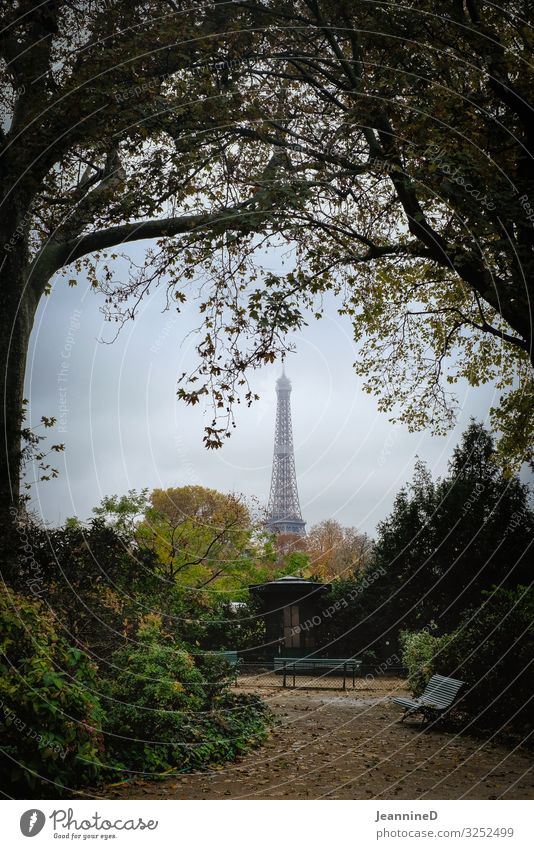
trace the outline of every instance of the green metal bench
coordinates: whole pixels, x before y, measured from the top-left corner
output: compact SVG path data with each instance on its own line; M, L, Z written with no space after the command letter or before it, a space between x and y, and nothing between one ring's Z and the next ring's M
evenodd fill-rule
M281 672L283 675L283 686L287 687L287 676L293 677L293 687L296 687L296 674L300 673L320 671L331 672L337 672L343 675L343 690L346 690L346 684L347 674L351 675L353 689L355 686L355 679L357 674L361 671L362 661L355 658L323 658L310 656L312 657L293 658L289 657L274 657L274 672Z
M226 651L216 652L214 653L225 658L229 664L235 667L239 664L238 652L234 650L230 651Z
M224 658L227 662L232 668L234 672L234 683L238 684L237 683L237 679L240 663L241 662L238 656L238 652L234 650L228 651L215 651L206 653L213 656L220 657Z
M392 702L404 708L404 712L401 722L408 716L418 713L422 713L424 718L428 721L437 719L445 714L455 702L465 682L449 677L438 675L434 675L429 681L423 693L420 697L413 699L401 697L393 697Z

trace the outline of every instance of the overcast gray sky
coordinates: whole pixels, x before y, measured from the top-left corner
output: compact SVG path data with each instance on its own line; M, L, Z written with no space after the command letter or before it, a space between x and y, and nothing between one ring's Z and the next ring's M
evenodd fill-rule
M176 399L176 377L195 362L193 351L198 317L192 304L179 315L163 312L163 290L155 290L143 304L137 319L126 326L114 344L101 344L100 338L111 339L112 326L104 322L99 310L103 297L89 290L85 281L71 289L61 279L40 308L34 332L27 376L32 422L44 415L62 418L62 430L47 431L53 441L64 442L67 450L56 458L61 477L35 487L33 506L52 525L74 514L85 520L104 495L125 493L130 488L182 486L190 483L257 497L261 503L268 501L276 405L275 382L281 366L268 366L255 374L252 384L262 399L250 408L237 409L237 428L226 445L218 451L206 451L201 438L210 412L185 406ZM411 477L416 456L426 459L434 475L444 474L451 452L472 415L484 421L496 397L491 385L475 389L459 383L460 414L457 427L446 437L433 437L427 433L410 434L406 427L391 425L386 414L378 413L376 399L364 393L351 365L356 357L349 320L338 316L332 306L323 321L314 322L294 339L298 353L288 356L286 371L293 384L292 405L296 463L302 514L309 526L329 517L373 534L377 521L389 514L396 492ZM144 246L135 247L139 257Z

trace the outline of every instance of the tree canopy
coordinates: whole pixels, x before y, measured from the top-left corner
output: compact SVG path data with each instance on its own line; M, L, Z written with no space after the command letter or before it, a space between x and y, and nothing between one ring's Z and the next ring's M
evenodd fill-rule
M494 459L494 444L489 432L477 422L472 422L455 450L446 475L435 481L422 461L417 463L413 479L398 492L391 514L378 524L367 567L350 580L342 579L333 581L328 604L339 602L339 610L320 624L320 643L338 656L364 652L399 665L399 633L404 630L421 632L423 641L456 630L467 616L467 611L476 609L495 593L513 591L520 585L530 586L532 578L531 551L534 534L534 515L529 488L516 477L507 477Z
M204 319L197 372L183 376L178 395L189 404L210 397L215 413L204 434L207 447L217 447L228 433L235 401L254 399L246 383L248 371L287 350L290 332L321 311L321 295L334 291L341 312L350 315L360 347L357 368L382 408L414 427L446 427L455 415L450 386L463 377L475 386L493 379L504 394L493 418L501 432L500 457L512 467L530 457L534 416L532 380L533 147L530 3L514 2L503 8L482 2L431 4L340 3L329 0L206 3L192 9L180 0L107 0L3 3L4 28L0 40L0 95L5 116L0 137L0 193L2 200L0 283L3 294L0 341L3 370L1 505L3 512L18 498L24 374L29 337L38 303L62 273L75 284L84 266L95 288L104 295L106 315L120 327L151 286L161 281L167 286L169 308L177 308L193 291ZM114 262L133 240L152 240L143 264L117 283ZM283 275L261 266L261 253L269 245L291 248L294 257Z
M230 83L228 66L244 44L233 21L240 12L232 6L200 5L193 16L186 4L152 0L142 2L57 0L40 4L0 2L4 25L0 37L0 96L3 118L0 134L0 194L3 213L0 226L0 283L3 299L0 329L0 357L2 364L2 431L5 435L0 472L0 507L4 513L18 500L24 375L30 333L38 303L65 268L70 286L76 283L84 266L95 288L103 292L109 319L119 322L135 313L135 307L149 286L164 275L169 287L169 307L178 307L183 299L182 286L192 274L193 257L175 237L187 234L209 257L228 225L239 231L249 209L261 220L268 192L239 197L230 188L225 156L232 113L240 108L240 94ZM112 266L119 247L143 239L153 240L142 269L132 265L130 277L115 286Z
M450 462L448 474L442 480L434 481L423 463L418 464L413 481L398 494L392 514L378 526L377 538L373 547L373 564L387 571L394 585L392 615L414 627L426 627L434 620L442 630L457 626L461 612L480 603L481 591L494 586L511 587L531 581L530 551L534 532L534 520L529 489L516 477L506 478L495 461L493 439L480 424L473 422L466 431Z
M235 591L251 582L251 575L254 571L254 557L262 558L261 546L254 542L250 513L241 498L199 486L186 486L163 490L157 489L152 492L143 520L138 526L136 535L141 544L152 549L160 562L162 571L168 579L190 589L208 588Z
M310 559L312 571L328 580L335 578L349 579L365 569L369 562L371 546L371 541L365 533L358 532L355 527L343 527L336 519L327 519L313 526L308 533L306 541L306 551Z
M128 535L135 549L145 553L151 552L157 573L164 584L190 591L193 597L205 589L223 594L225 602L230 600L229 594L237 595L251 583L265 579L274 557L268 538L262 527L254 522L243 497L196 485L187 485L138 493L132 489L126 496L107 496L93 512L110 527Z
M501 430L500 460L514 466L530 455L533 426L532 356L532 277L534 256L532 78L532 12L529 4L445 3L396 4L272 0L266 4L242 3L259 33L248 87L260 117L235 115L235 133L249 143L234 167L234 179L243 187L262 148L278 152L265 176L276 188L280 202L291 194L289 214L277 207L267 228L295 247L294 262L286 274L260 273L257 265L234 266L242 297L237 303L233 324L250 346L230 340L226 371L221 365L221 346L213 341L214 316L220 305L220 292L208 301L207 336L199 348L205 382L183 396L190 401L213 389L213 379L219 378L215 400L232 399L234 385L227 375L246 370L253 352L259 362L274 340L281 349L287 328L298 327L312 314L321 314L321 295L330 289L340 298L340 310L352 317L356 339L361 342L356 367L367 389L380 395L380 406L415 428L447 426L454 418L453 384L463 377L474 387L493 379L504 395L493 413L495 425ZM259 274L260 286L250 287Z

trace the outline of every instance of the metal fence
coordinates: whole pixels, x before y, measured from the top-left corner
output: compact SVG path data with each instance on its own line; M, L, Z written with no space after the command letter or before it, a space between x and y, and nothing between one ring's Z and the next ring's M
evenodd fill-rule
M282 670L275 672L270 664L246 663L240 662L237 680L237 687L241 689L282 689L284 685L284 676ZM355 676L353 689L352 675L346 675L346 691L387 691L391 689L392 679L404 678L406 671L401 667L390 667L386 670L380 670L374 667L363 667L359 675ZM304 689L316 689L343 690L344 675L337 673L318 669L312 672L307 671L303 673L297 672L295 676L295 682L293 686L293 674L286 676L286 684L287 688Z

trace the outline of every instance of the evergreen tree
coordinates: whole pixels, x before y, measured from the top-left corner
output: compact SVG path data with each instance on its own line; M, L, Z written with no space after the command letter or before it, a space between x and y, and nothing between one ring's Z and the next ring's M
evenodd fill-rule
M529 488L516 477L506 477L495 460L495 447L492 437L480 423L472 422L452 456L447 477L436 486L437 503L435 522L435 552L433 560L436 583L433 597L441 626L446 628L457 625L459 614L467 608L480 604L481 591L495 585L509 588L532 582L532 571L528 554L534 535L534 516L529 503Z
M529 503L530 489L516 477L506 477L494 459L494 441L481 424L472 422L453 454L446 477L434 483L425 465L418 463L413 480L397 496L391 515L378 526L378 536L373 549L373 566L383 568L388 577L381 583L389 592L387 621L402 627L449 629L456 626L463 611L467 608L480 603L481 592L495 585L511 588L520 583L528 584L531 580L528 553L534 534L534 516Z

